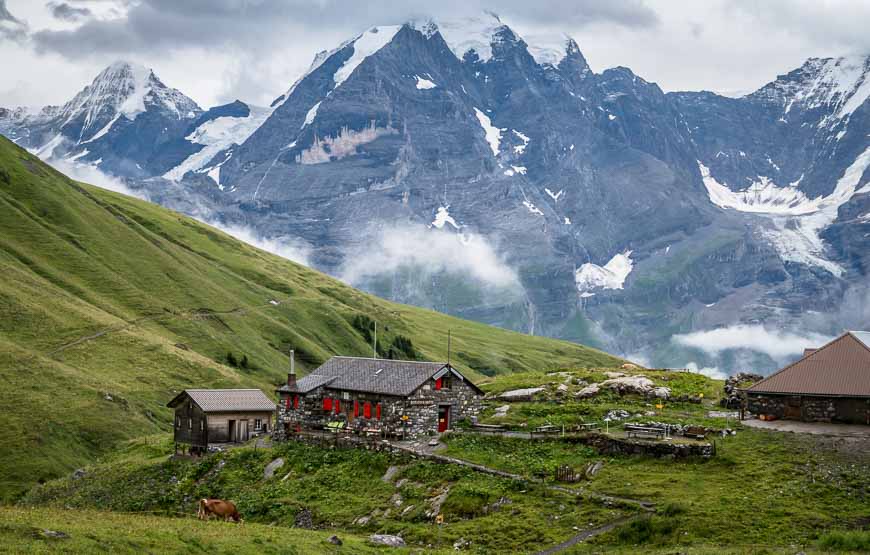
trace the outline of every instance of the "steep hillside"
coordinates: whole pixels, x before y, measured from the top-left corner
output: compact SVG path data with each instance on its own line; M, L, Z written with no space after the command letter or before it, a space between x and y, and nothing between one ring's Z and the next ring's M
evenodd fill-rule
M167 428L168 414L163 405L182 387L256 386L269 390L284 378L290 349L295 348L304 371L333 354L365 355L372 351L360 315L379 322L381 352L385 354L398 335L410 338L419 358L445 359L448 329L453 331L453 363L473 375L552 368L560 365L603 366L619 363L617 358L582 346L514 333L384 301L357 291L329 277L254 248L191 219L144 202L72 181L5 139L0 139L0 386L0 409L5 421L0 437L6 453L0 498L11 498L27 485L68 472L122 439ZM247 369L226 364L230 351L239 362L246 356Z

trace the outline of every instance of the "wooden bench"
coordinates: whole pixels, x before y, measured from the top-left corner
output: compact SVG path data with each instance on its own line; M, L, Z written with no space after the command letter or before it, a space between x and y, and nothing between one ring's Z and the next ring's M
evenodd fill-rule
M594 423L582 423L577 425L576 428L579 431L592 431L596 430L600 428L600 424L592 422Z
M665 436L665 430L660 428L655 428L638 426L626 425L624 428L628 437L652 437L661 438Z
M537 427L531 431L530 436L539 435L552 435L561 433L561 428L556 426L550 425L543 425Z

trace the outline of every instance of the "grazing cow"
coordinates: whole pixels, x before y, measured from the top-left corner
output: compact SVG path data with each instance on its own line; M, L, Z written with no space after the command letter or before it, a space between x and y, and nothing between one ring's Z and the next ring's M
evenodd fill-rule
M197 515L199 519L208 521L213 514L218 517L222 517L226 521L231 521L242 523L241 517L235 505L231 502L218 499L201 499L199 503L199 507Z

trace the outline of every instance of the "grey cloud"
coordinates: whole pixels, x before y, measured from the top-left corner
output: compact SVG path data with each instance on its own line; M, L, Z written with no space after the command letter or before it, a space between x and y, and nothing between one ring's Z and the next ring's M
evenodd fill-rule
M27 37L27 32L28 28L26 22L18 19L9 11L6 5L6 0L0 0L0 40L11 40L17 42L23 42Z
M615 3L607 0L543 0L533 3L523 0L496 3L479 0L444 0L436 4L421 0L400 1L390 0L363 2L351 0L190 0L183 2L172 0L145 0L130 7L125 18L102 21L91 20L72 30L43 30L33 34L36 46L41 52L51 51L73 58L100 53L126 54L194 47L224 46L255 49L287 40L288 33L337 32L344 36L375 24L396 24L420 16L454 17L479 13L486 8L494 8L511 22L515 19L533 26L549 25L564 29L597 23L608 23L629 27L657 25L658 20L654 11L642 0L630 0Z
M71 22L75 22L90 17L92 14L91 10L86 7L77 7L65 2L50 2L46 5L55 18Z

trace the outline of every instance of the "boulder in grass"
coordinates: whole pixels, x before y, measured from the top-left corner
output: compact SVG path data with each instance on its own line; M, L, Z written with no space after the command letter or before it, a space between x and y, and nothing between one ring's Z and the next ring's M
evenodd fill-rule
M369 537L370 542L377 545L383 545L391 547L403 547L406 545L404 540L399 536L383 534L375 534Z
M501 394L497 398L508 401L522 401L531 400L533 396L545 389L544 387L537 387L533 388L527 388L508 391Z
M264 479L270 479L274 477L276 471L284 465L284 459L279 457L272 461L265 467L264 472Z

